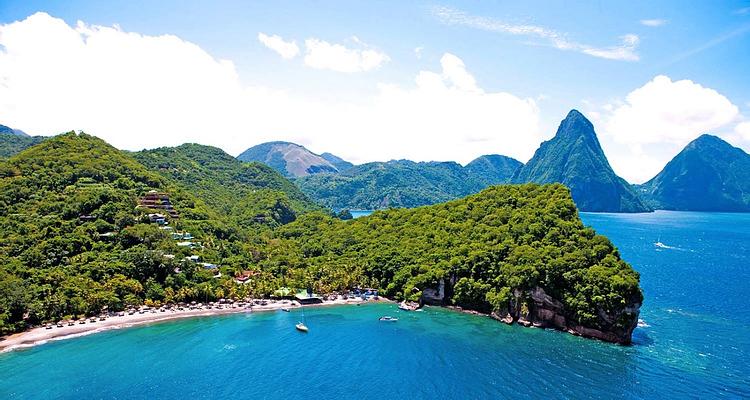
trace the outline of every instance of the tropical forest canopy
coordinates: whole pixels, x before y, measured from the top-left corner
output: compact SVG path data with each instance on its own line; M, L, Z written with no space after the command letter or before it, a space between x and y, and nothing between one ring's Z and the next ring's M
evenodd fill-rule
M48 139L0 163L0 333L16 332L32 324L123 309L129 306L267 296L282 286L298 289L310 287L323 293L359 286L376 287L390 297L415 299L420 293L444 280L454 283L453 303L482 311L501 310L514 293L538 287L563 302L571 320L595 327L598 313L617 311L639 296L638 275L621 258L610 242L582 225L567 189L560 185L526 185L493 187L464 199L422 208L389 210L346 222L308 200L296 187L272 169L259 164L238 162L218 149L192 144L133 153L118 150L99 139L85 134L69 133ZM151 193L170 207L143 201Z

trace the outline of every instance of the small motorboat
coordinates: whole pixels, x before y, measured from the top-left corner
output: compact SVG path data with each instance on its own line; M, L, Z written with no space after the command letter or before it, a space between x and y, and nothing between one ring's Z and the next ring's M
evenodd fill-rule
M398 321L398 318L396 318L389 316L384 316L379 318L379 321L390 322L394 322Z
M281 308L281 311L288 312L290 312L290 309L288 308Z
M308 332L308 327L304 324L301 322L299 322L299 323L295 325L296 329L302 332Z
M410 304L406 304L408 303L406 301L402 301L398 306L399 309L405 311L414 311L418 309L418 308Z

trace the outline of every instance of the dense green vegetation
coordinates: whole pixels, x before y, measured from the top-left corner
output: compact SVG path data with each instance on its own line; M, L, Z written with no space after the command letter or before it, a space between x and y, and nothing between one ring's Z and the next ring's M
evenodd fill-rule
M159 173L167 179L174 182L243 228L255 227L260 219L278 225L293 221L299 213L321 209L314 204L292 183L268 166L257 162L243 163L215 147L193 144L186 144L173 148L166 147L134 153L133 156L145 166Z
M296 181L307 195L326 206L336 209L348 208L355 209L380 209L392 207L414 207L433 204L451 200L477 192L492 184L506 183L516 168L522 164L514 159L501 156L483 156L464 167L454 162L422 162L418 163L406 160L397 160L386 162L376 162L353 166L337 174L317 174L300 178Z
M602 314L615 315L641 299L637 273L621 260L610 242L582 225L567 189L560 185L532 185L493 187L469 198L427 207L381 211L368 217L347 221L348 211L336 217L310 204L290 183L265 166L239 163L216 148L191 145L133 153L122 152L87 134L67 133L47 140L0 163L0 333L12 332L40 322L100 313L133 305L268 296L281 286L297 289L309 287L322 293L358 286L377 287L390 297L412 299L446 281L455 304L481 310L502 312L513 301L528 301L528 291L539 287L563 303L569 320L597 328ZM170 230L151 222L148 214L163 211L139 206L139 198L153 190L167 194L179 217L166 217ZM190 232L192 245L180 246L170 234ZM243 284L233 278L244 271L252 271L253 278ZM629 314L620 323L629 323Z
M652 179L639 187L642 196L655 208L673 210L750 212L750 155L715 136L703 135L690 143L664 167L662 171Z
M379 211L367 217L345 222L318 214L306 215L274 232L281 246L295 249L286 262L295 268L302 268L318 282L328 283L330 271L344 269L363 276L359 281L383 289L387 296L417 300L425 289L437 287L440 280L456 282L453 302L458 305L484 311L505 312L516 291L523 293L521 301L529 301L528 292L537 286L563 303L570 320L592 327L598 326L601 313L617 315L627 306L642 301L638 274L622 260L610 241L582 224L568 190L561 185L527 185L517 186L496 186L467 198L427 207ZM633 313L622 324L634 324Z
M253 291L268 295L276 285L271 278L245 285L234 282L233 277L240 271L252 268L264 245L257 233L296 217L295 206L310 205L296 192L297 200L289 200L284 192L262 189L245 200L235 196L209 198L210 189L201 186L201 179L212 180L210 174L200 178L200 172L209 173L210 168L196 172L195 190L185 188L188 182L147 169L130 155L115 149L99 139L83 134L68 133L46 140L0 164L0 334L22 329L27 325L66 317L96 314L105 306L112 310L122 309L125 305L192 300L212 300L227 296L244 296ZM178 246L169 233L149 221L147 214L162 211L136 207L138 198L150 190L166 191L179 214L179 219L166 218L175 232L190 232L195 238L196 247ZM256 165L241 165L232 169L241 172L239 179L251 179L252 171L259 171L258 187L292 187L266 168ZM184 258L195 255L202 261L221 265L222 278L214 279L215 272ZM261 214L274 217L243 220L243 212L268 206ZM230 172L213 174L216 181L236 189L229 180ZM290 214L278 215L279 208ZM220 205L224 201L240 204ZM179 163L188 161L178 157Z
M18 135L11 133L0 133L0 159L7 158L12 156L32 146L41 142L45 138L40 136L30 136Z
M514 183L534 182L539 183L562 183L570 188L574 201L580 210L596 212L640 212L649 211L629 184L614 173L600 145L592 124L578 111L572 110L561 123L554 138L543 143L528 162L516 171L512 179Z

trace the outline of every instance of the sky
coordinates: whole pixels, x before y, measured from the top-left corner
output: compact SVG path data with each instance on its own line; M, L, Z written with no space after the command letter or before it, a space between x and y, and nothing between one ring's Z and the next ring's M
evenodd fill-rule
M714 134L750 152L750 0L685 2L681 1L529 1L443 2L421 1L269 1L17 1L0 1L0 123L40 136L78 129L97 136L122 149L135 150L193 142L216 146L235 156L249 147L270 140L290 140L318 153L330 152L355 163L400 159L468 162L483 154L502 154L527 162L542 141L550 139L569 110L578 109L592 121L614 171L633 184L649 180L689 142L704 133Z

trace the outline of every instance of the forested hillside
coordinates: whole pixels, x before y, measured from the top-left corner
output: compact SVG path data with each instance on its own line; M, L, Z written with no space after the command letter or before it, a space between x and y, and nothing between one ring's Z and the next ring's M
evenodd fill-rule
M278 224L291 222L302 212L321 209L313 203L292 183L268 166L257 162L242 162L227 154L222 150L214 147L195 144L185 144L174 148L167 147L141 151L133 154L138 161L177 184L241 226L247 228L254 225L261 219Z
M19 135L8 133L0 133L0 159L10 157L44 140L44 137L38 136Z
M563 185L496 186L460 200L414 209L395 209L376 212L370 216L344 222L319 214L310 214L280 228L275 234L290 251L286 265L304 269L310 280L324 290L324 285L336 286L329 279L330 271L342 268L349 270L351 275L361 274L369 285L382 288L387 296L417 300L427 291L437 289L442 282L446 287L447 302L471 309L490 312L515 320L523 319L546 326L575 330L583 326L606 334L601 335L581 329L580 334L616 341L628 341L637 321L638 309L642 300L638 274L622 260L611 242L583 225L568 191ZM537 299L548 295L550 303L560 305L556 310Z
M345 222L309 203L289 182L265 166L239 163L216 148L191 145L145 151L135 155L117 150L96 137L71 132L47 140L0 163L0 333L14 332L45 321L84 316L134 305L268 296L282 286L298 289L311 288L320 293L365 286L377 288L391 298L416 300L444 285L442 302L494 313L500 317L558 328L611 341L628 342L642 301L637 274L624 262L610 242L582 225L567 189L561 185L526 185L493 187L463 199L416 209L393 209Z
M577 110L571 110L561 123L554 137L542 143L530 160L516 171L512 179L512 183L561 183L570 188L574 200L579 209L590 212L645 212L651 210L644 204L630 184L614 173L600 145L592 123Z
M741 149L733 146L716 136L704 134L690 143L666 165L659 174L639 187L641 195L650 202L653 207L666 210L745 212L750 211L750 156Z
M149 302L200 300L249 294L252 285L234 284L233 275L251 266L261 239L248 224L271 227L280 223L266 218L249 221L239 221L224 212L225 207L218 202L214 206L194 195L202 189L185 189L179 183L146 168L129 155L92 136L70 132L50 139L0 163L0 332L11 332L45 320L96 314L106 307L112 310L122 309L125 305ZM139 198L153 190L166 194L176 213L175 219L163 210L139 206ZM154 222L148 215L163 212L165 226ZM221 280L213 277L219 270L226 274ZM273 215L274 210L265 210L261 215Z
M353 166L337 174L315 174L295 180L308 196L329 207L336 209L350 208L355 209L379 209L393 207L416 207L444 202L475 193L491 185L505 183L509 180L515 170L521 163L514 159L502 156L492 155L477 158L465 167L455 162L415 162L407 160L395 160L387 162L376 162Z

